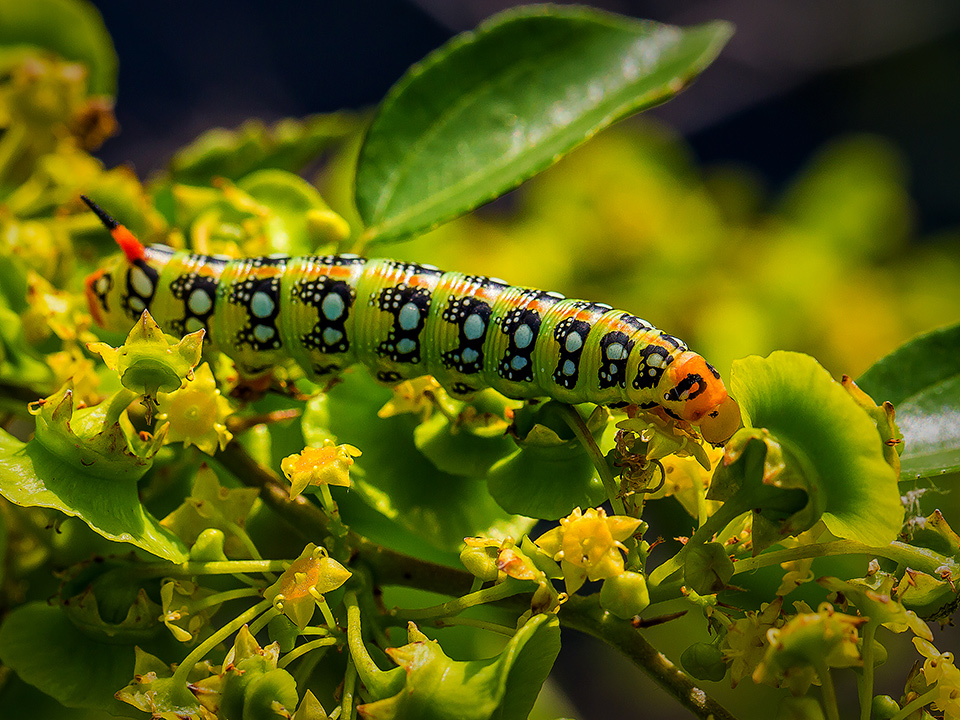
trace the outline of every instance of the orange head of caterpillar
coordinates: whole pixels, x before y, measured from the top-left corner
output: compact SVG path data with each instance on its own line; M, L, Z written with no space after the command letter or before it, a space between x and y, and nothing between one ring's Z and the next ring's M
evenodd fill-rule
M694 352L682 352L667 368L659 386L664 389L661 403L663 407L682 419L698 427L704 439L713 444L720 444L729 439L741 425L741 419L739 407L735 400L729 396L718 372L701 357Z

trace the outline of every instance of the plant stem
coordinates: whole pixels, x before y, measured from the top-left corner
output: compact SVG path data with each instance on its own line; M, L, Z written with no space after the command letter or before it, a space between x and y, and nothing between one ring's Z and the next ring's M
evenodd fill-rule
M870 720L873 699L874 677L875 636L878 623L871 619L863 627L861 636L862 642L863 673L858 686L858 694L860 706L860 720Z
M417 621L456 615L467 608L504 599L520 593L527 592L531 589L527 582L509 578L503 582L438 605L424 608L405 610L395 609L390 612L391 617L406 621L412 620Z
M609 467L596 441L580 415L572 406L564 405L561 409L561 416L583 446L595 467L603 485L615 514L620 515L626 514L624 503L619 494L620 488Z
M332 637L325 637L307 642L295 648L283 656L278 663L278 668L285 668L290 662L315 649L323 647L328 647L337 644L337 639Z
M389 671L381 670L368 652L363 641L359 606L355 591L347 591L344 596L344 603L347 609L347 638L350 655L360 679L374 698L388 697L399 692L404 683L406 674L403 668L397 667Z
M893 716L890 720L904 720L914 713L932 702L937 698L939 691L936 685L933 689L915 699L903 707L898 713Z
M824 708L827 720L840 720L840 718L836 695L831 672L829 667L824 659L820 659L815 665L815 667L821 682L822 695Z
M340 717L346 720L351 720L354 714L354 695L358 673L351 656L348 655L347 664L344 680L344 687L341 703L342 710Z
M255 573L282 572L286 569L287 561L273 560L245 560L241 561L190 561L178 564L164 563L151 563L135 567L131 570L140 577L144 578L155 577L187 577L201 575L219 575L245 573Z
M262 612L271 607L270 601L264 600L246 611L225 625L221 627L191 651L178 666L173 676L174 680L186 685L187 677L195 665L199 662L214 648L234 632L238 630L245 624L256 617Z
M440 628L454 626L467 626L485 630L510 637L516 634L516 629L499 624L474 618L460 617L449 617L434 620L431 624L435 627Z
M734 716L713 698L693 680L654 647L631 625L630 621L616 618L600 609L596 595L585 597L573 596L567 601L559 615L562 625L573 628L597 638L618 650L631 660L669 694L701 720L735 720Z
M195 613L206 608L222 604L231 600L249 597L255 597L260 595L259 591L254 588L249 588L245 587L214 594L191 606L191 611Z
M938 577L940 568L947 567L955 577L960 576L960 565L952 559L928 549L916 547L897 541L882 547L869 546L852 540L838 540L832 542L798 546L735 561L734 568L734 575L794 560L839 555L865 555L885 558Z

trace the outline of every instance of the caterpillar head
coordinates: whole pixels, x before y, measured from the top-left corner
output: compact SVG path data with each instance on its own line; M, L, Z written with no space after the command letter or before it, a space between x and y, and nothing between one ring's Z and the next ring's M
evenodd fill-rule
M663 392L661 405L684 420L698 427L704 439L713 444L721 444L730 438L741 425L740 409L735 400L729 396L718 372L701 357L695 353L687 351L679 355L675 361L668 366L660 383Z

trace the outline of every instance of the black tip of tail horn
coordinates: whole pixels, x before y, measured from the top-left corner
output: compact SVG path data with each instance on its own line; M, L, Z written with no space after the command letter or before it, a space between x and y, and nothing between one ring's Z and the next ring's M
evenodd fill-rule
M85 195L80 195L80 197L83 201L97 216L107 229L112 231L119 226L118 222L98 205Z

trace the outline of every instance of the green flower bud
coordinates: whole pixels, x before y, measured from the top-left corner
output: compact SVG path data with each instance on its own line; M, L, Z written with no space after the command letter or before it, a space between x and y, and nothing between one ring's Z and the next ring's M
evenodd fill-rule
M200 533L190 550L190 560L200 562L218 562L227 560L224 550L225 534L222 530L215 528L207 528Z
M619 575L605 580L599 594L599 600L601 607L615 616L625 619L631 618L643 612L650 603L650 599L646 579L642 574L631 571L625 571Z
M893 698L888 695L882 695L873 697L871 716L875 720L888 720L898 714L901 710L900 706Z
M723 655L720 649L713 643L699 642L690 646L682 653L680 658L682 666L690 675L699 680L718 682L724 678L728 667L723 661Z
M497 545L485 545L471 544L471 541L483 541L483 538L466 538L467 543L460 554L460 561L469 572L484 582L491 582L497 580L499 573L497 558L499 553L500 543L495 541Z

